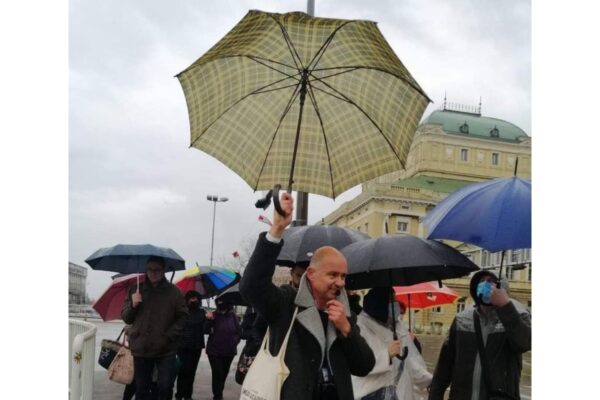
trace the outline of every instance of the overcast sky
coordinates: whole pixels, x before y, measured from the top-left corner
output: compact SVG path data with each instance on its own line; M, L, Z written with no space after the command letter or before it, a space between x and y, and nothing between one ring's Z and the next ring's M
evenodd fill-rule
M70 4L69 29L69 260L86 267L84 260L97 249L121 243L149 243L173 248L185 259L188 266L209 263L213 205L205 199L208 193L228 197L230 201L217 204L214 246L214 261L225 260L247 240L267 227L256 219L261 212L252 205L259 196L244 181L218 161L197 149L189 148L190 136L185 98L175 74L183 70L211 47L251 9L277 12L306 11L306 1L204 1L174 0L114 1L71 0ZM531 59L530 2L521 0L337 1L315 1L315 16L374 20L396 53L434 103L426 110L424 117L442 105L445 92L449 101L476 106L482 97L482 114L513 122L531 135ZM309 223L314 223L360 192L358 187L342 194L336 201L312 194L309 200ZM89 271L88 294L96 299L109 284L111 272ZM263 213L271 218L270 209Z

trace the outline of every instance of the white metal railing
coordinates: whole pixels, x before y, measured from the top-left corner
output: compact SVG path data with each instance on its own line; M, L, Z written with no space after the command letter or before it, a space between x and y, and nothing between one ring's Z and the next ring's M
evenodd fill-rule
M69 400L92 400L94 376L96 326L87 322L74 319L69 319Z

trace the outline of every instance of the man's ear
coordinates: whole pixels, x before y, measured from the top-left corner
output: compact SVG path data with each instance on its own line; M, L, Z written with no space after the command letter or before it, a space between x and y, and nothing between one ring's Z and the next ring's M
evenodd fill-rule
M306 272L307 279L311 280L312 281L315 271L314 268L309 265L307 268L305 274Z

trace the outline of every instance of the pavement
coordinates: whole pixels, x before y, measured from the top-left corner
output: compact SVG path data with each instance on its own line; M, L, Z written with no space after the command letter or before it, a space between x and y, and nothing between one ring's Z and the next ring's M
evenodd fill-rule
M93 400L115 400L122 399L122 397L125 385L113 382L108 379L106 370L96 370L94 376L94 383ZM192 397L195 400L212 400L211 377L211 370L206 356L203 351L196 375ZM237 361L237 355L233 361L225 385L223 396L223 400L238 400L240 395L241 386L235 382L234 374ZM173 398L174 398L176 388L175 384Z

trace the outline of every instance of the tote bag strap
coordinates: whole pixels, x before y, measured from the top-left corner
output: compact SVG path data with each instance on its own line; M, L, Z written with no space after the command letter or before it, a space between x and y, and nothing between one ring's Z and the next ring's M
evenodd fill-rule
M125 327L123 327L119 335L116 340L116 342L120 342L119 341L121 337L125 331Z
M283 350L283 354L285 354L285 350L287 347L288 340L298 311L298 307L296 307L289 327L283 342L280 348L279 352L276 357L280 357L281 356Z

